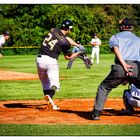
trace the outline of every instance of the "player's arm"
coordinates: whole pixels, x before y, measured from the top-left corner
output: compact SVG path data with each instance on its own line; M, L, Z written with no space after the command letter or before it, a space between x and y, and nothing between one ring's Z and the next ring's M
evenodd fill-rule
M66 60L69 60L76 57L80 54L82 53L80 52L75 52L77 53L65 54L64 56Z
M69 42L71 45L72 46L76 46L81 48L80 49L80 51L78 52L69 54L65 54L64 56L66 60L69 60L76 57L80 54L83 53L83 50L81 45L79 46L79 44L77 44L74 40L69 37L66 37L66 38Z
M92 42L90 43L94 46L98 45L99 47L101 45L101 41L99 40L97 41Z
M95 40L94 42L93 38L90 43L92 46L96 46L97 44Z
M118 47L116 45L115 47L114 45L113 50L116 56L122 65L124 69L127 73L127 74L131 76L132 75L132 71L129 70L131 70L133 66L127 64L123 59Z
M77 46L78 48L79 44L77 44L74 40L69 37L66 37L66 38L72 46Z
M96 42L92 41L89 43L93 46L96 46Z
M91 45L96 46L97 44L98 43L95 42L91 43Z
M101 46L99 45L101 45L101 40L99 38L97 45Z

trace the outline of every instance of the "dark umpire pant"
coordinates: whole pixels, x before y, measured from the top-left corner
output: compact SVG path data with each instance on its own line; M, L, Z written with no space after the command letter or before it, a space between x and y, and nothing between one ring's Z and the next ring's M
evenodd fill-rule
M67 67L67 69L71 69L73 63L76 58L79 58L83 60L86 67L88 70L90 68L90 64L87 59L85 55L80 55L74 58L69 60Z
M98 88L97 93L95 100L94 106L94 110L97 110L101 112L103 110L104 106L105 103L108 95L111 91L112 89L117 87L125 81L127 80L130 83L132 83L136 85L136 86L140 86L139 83L140 85L140 62L134 61L126 61L127 63L128 64L133 66L133 76L129 77L131 76L128 77L125 72L122 65L118 63L114 65L111 66L111 70L109 74L102 82Z

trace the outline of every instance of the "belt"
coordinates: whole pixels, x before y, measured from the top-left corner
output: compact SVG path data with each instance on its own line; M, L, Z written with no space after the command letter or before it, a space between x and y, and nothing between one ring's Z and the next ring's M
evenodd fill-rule
M42 57L42 54L38 54L37 57ZM52 57L50 58L57 59L48 55L45 56Z
M42 55L40 54L38 54L37 57L42 57Z

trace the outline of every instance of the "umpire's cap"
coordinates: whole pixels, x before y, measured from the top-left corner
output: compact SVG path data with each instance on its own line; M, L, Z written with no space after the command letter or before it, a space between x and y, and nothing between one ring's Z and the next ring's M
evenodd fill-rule
M8 36L10 36L10 32L9 31L5 31L4 30L3 35Z
M132 29L134 25L133 24L132 20L128 18L125 18L119 21L119 29L122 30L128 30Z
M68 30L73 28L73 24L71 20L67 19L68 20L64 20L61 25L60 29L64 30Z

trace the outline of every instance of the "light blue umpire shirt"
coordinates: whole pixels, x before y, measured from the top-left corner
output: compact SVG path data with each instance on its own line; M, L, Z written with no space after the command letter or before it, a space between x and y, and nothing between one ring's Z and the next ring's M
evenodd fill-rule
M138 61L140 62L140 38L130 31L124 31L117 33L118 34L112 36L109 41L110 47L111 48L115 47L114 46L118 47L123 59L125 60Z

